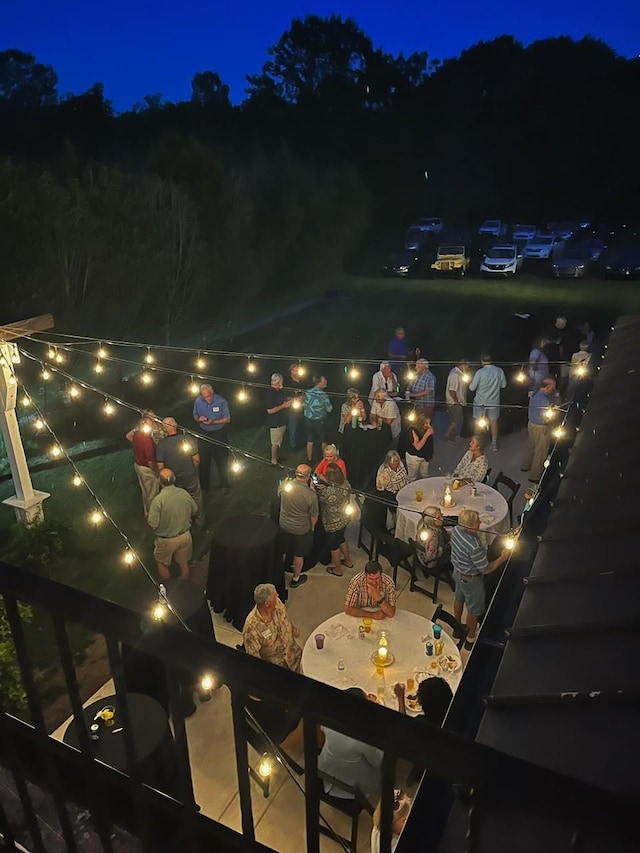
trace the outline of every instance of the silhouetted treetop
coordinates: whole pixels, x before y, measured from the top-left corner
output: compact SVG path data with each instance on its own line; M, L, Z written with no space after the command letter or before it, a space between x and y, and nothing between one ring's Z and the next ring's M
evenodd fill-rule
M231 105L229 97L229 86L222 81L218 73L208 70L203 72L197 72L194 76L191 84L192 90L191 103L206 108L229 109Z
M58 79L56 73L52 67L37 62L32 54L13 49L0 52L0 99L5 100L22 107L36 107L56 104L57 100L57 85Z

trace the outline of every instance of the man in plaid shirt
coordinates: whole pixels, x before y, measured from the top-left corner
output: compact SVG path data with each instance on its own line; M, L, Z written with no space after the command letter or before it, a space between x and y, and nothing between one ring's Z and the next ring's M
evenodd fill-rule
M430 417L433 412L435 397L435 376L429 369L429 363L427 359L420 358L416 363L416 377L414 381L408 385L409 397L414 403L416 410Z
M380 564L376 561L368 561L363 571L354 576L349 585L345 599L344 612L348 615L359 617L370 617L377 620L394 617L396 610L396 593L392 579L383 573Z

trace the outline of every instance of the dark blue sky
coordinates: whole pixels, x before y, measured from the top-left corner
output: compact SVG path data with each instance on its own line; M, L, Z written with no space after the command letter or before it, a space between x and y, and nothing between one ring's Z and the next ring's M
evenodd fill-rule
M630 57L640 54L640 0L529 0L405 0L401 4L382 0L341 0L337 2L290 0L224 0L184 0L166 5L160 0L114 0L102 4L76 0L3 0L1 6L0 49L15 48L35 54L39 61L53 66L58 73L60 94L83 92L96 81L104 82L106 95L118 110L125 110L148 94L162 93L168 101L189 99L191 78L196 71L215 70L230 87L233 102L244 100L245 74L258 72L267 57L267 50L289 26L292 19L312 12L323 16L335 13L353 17L376 45L393 54L426 50L431 58L451 58L476 42L509 33L526 44L537 39L564 34L577 39L587 34L603 39L620 54Z

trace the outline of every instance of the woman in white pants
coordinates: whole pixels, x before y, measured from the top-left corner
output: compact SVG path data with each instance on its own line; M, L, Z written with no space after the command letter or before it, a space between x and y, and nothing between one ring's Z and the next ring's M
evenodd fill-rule
M433 455L434 431L429 417L419 414L416 423L409 428L407 448L405 454L406 465L409 481L427 477L429 473L429 462Z

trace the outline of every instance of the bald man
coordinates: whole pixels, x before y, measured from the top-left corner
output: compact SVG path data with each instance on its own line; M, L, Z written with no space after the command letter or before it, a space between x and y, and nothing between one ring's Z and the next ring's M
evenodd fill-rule
M290 585L292 590L307 582L307 577L301 574L305 557L309 555L313 547L314 531L319 512L317 495L310 482L312 470L308 464L297 465L294 480L284 480L280 485L279 490L281 501L279 520L280 527L288 536L287 553L293 553L293 575Z
M175 561L179 567L181 576L185 578L189 578L189 563L193 549L190 530L192 518L196 516L198 508L192 497L183 489L176 487L174 472L166 467L159 471L160 493L152 500L149 511L148 522L155 535L154 554L161 579L170 579L172 562Z

